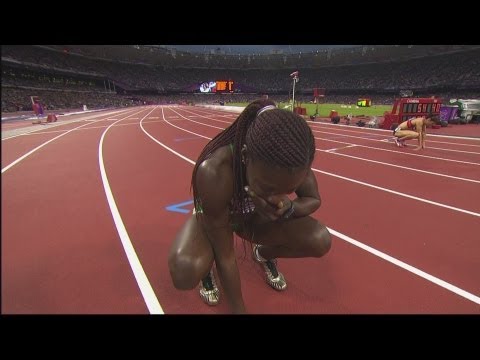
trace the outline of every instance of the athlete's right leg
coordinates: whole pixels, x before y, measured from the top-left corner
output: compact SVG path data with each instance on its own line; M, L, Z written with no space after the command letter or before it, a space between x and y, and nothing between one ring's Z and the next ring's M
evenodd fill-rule
M401 131L400 127L398 127L393 130L394 141L395 143L398 147L403 147L406 145L400 141L399 140L398 135L399 131Z
M254 244L253 249L253 258L262 265L266 274L267 283L273 288L280 291L285 290L287 286L285 279L282 273L277 270L276 258L285 258L322 257L330 250L331 244L331 237L327 228L317 220L308 215L304 217L295 218L284 221L267 223L260 225L254 225L253 228L243 232L238 231L237 234Z
M395 138L394 139L397 146L402 147L406 146L405 141L407 140L414 139L418 138L419 134L417 132L409 130L399 130L398 128L394 130L394 134Z
M212 268L214 257L213 251L210 243L197 220L194 213L187 222L183 226L178 233L171 247L168 259L168 263L171 276L174 285L177 289L184 290L194 289L199 284L201 280L206 278Z

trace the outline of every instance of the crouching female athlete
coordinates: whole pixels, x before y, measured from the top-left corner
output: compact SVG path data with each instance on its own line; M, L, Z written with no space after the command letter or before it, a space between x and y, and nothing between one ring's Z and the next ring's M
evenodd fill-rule
M331 248L331 239L327 228L310 215L320 207L321 201L315 176L310 168L315 154L315 142L311 129L303 118L289 111L276 108L272 101L264 99L250 103L233 123L207 144L201 153L193 170L192 183L195 210L193 214L177 234L169 253L169 267L174 286L178 289L189 290L199 285L201 299L211 306L218 303L220 296L212 268L214 262L227 301L233 313L246 313L233 241L234 233L251 243L253 259L263 266L266 276L266 282L273 288L279 291L285 290L287 285L285 277L278 271L275 258L322 257ZM291 201L288 195L294 193L296 197Z
M405 121L398 125L398 126L393 132L395 142L398 147L406 147L405 141L411 139L418 139L418 146L414 150L425 149L426 127L435 124L440 124L440 120L438 115L433 115L431 114L425 117L419 117L410 119Z

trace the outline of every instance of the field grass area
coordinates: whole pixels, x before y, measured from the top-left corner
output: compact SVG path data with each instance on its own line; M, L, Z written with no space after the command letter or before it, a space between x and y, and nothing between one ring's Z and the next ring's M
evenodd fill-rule
M350 105L352 108L344 107L348 105L341 104L337 104L327 103L326 104L320 103L318 106L318 116L323 117L328 117L332 110L336 110L339 116L345 116L350 113L354 116L364 115L367 116L383 116L385 111L391 111L393 106L391 105L374 105L370 107L366 107L358 108L354 105ZM304 103L300 106L307 108L307 115L314 115L317 108L317 104ZM232 106L240 106L244 107L248 105L248 103L229 103L225 105ZM291 106L286 103L280 103L276 105L280 108L288 108Z

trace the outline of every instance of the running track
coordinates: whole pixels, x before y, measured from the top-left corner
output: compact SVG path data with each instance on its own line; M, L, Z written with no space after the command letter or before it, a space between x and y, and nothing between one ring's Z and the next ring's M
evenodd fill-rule
M17 136L2 136L2 314L214 314L229 313L225 300L215 307L204 306L196 290L181 292L172 286L167 267L168 248L175 234L188 215L167 210L168 206L190 201L190 179L193 163L206 142L235 119L237 114L197 107L167 106L161 107L149 106L75 116L75 121L39 126L40 130ZM285 292L277 293L265 284L261 270L244 251L241 240L236 243L245 302L249 313L381 314L480 314L480 140L427 136L427 149L421 153L395 147L391 142L391 132L309 122L316 138L317 155L313 165L322 197L322 207L313 215L328 226L334 236L331 251L321 259L279 259L279 267L290 285ZM182 209L191 210L192 204L186 204Z

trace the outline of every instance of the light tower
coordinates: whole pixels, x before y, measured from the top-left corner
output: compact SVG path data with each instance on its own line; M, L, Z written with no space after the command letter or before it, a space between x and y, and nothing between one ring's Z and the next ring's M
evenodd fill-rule
M293 82L292 95L292 111L294 111L295 103L295 85L299 80L299 71L296 71L292 73L291 72L290 77L291 77Z

